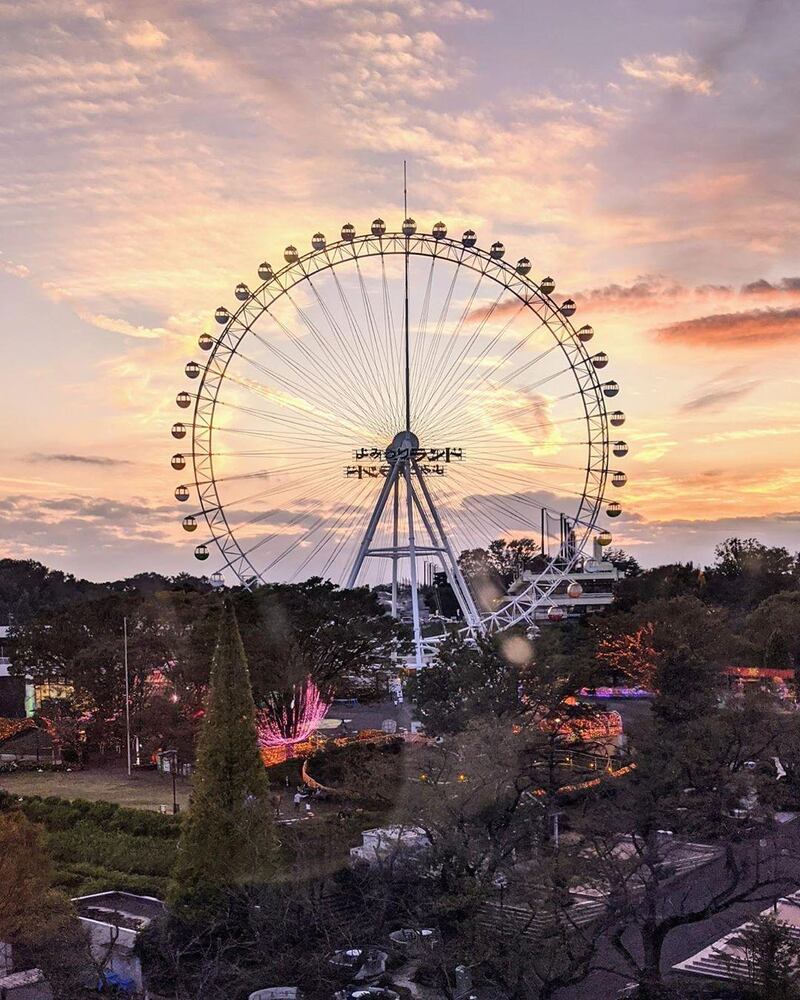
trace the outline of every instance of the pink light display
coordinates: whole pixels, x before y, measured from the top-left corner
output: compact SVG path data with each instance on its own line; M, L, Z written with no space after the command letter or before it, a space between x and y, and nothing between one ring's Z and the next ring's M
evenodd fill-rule
M259 744L262 748L287 747L305 740L314 731L325 716L329 707L329 702L325 700L314 682L309 678L304 682L294 686L289 696L275 696L267 706L257 710L257 724Z

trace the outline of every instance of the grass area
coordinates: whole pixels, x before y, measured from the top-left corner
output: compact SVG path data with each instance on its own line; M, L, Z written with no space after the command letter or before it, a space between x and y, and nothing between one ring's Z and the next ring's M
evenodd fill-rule
M115 803L128 808L158 810L161 804L166 804L170 813L172 809L172 780L170 775L152 771L138 771L129 779L125 770L117 768L107 769L92 768L80 771L56 772L19 771L8 774L0 774L0 789L21 796L53 796L70 800L75 799ZM188 805L190 780L178 777L176 782L177 798L180 808L185 809Z
M54 870L54 884L73 896L115 889L163 897L174 861L180 822L173 817L138 809L128 809L109 802L92 802L76 799L71 801L56 797L23 797L0 791L0 811L18 809L43 829Z

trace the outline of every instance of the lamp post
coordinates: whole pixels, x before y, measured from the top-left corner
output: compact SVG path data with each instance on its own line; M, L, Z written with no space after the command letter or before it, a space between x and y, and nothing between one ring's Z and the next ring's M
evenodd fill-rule
M170 757L170 769L172 780L173 810L173 815L177 815L178 811L177 795L176 790L176 780L178 757L178 753L177 748L166 752Z
M124 652L125 695L126 737L127 771L129 779L132 775L131 745L130 724L130 688L128 662L128 647L127 624L127 618L123 617Z

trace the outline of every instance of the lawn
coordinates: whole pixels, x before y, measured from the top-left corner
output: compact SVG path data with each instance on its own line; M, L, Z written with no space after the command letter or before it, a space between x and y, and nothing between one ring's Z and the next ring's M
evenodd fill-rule
M172 780L169 775L153 771L134 772L133 777L129 779L125 770L118 768L102 769L94 768L85 770L68 772L30 771L0 774L0 788L14 794L24 796L55 796L60 798L110 802L130 808L157 810L164 803L172 813ZM177 800L182 811L188 806L189 780L178 777L177 782Z

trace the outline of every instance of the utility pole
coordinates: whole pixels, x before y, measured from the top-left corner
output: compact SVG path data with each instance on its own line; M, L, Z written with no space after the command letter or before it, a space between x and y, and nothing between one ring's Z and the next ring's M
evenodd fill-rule
M130 726L130 688L128 662L128 647L127 624L127 618L123 617L124 650L125 695L126 737L127 765L128 778L132 777L131 743Z

